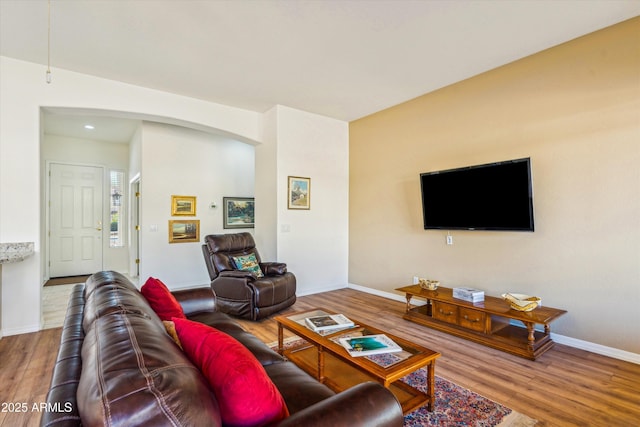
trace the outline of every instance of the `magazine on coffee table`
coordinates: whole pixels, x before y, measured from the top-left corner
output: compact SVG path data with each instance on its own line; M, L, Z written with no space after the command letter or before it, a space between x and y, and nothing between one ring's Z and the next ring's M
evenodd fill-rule
M336 330L352 327L354 326L354 322L349 319L345 316L341 314L325 314L327 315L322 315L305 318L306 325L315 332L320 332Z
M376 335L367 335L359 337L348 337L339 339L340 344L345 348L352 357L368 356L378 354L398 352L402 351L402 348L384 334L380 334Z

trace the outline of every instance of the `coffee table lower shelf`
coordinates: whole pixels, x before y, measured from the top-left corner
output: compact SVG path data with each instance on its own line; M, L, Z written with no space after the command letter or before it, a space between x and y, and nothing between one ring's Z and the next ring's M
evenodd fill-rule
M325 378L318 378L318 348L311 344L306 344L300 347L284 350L283 355L302 369L336 392L340 392L367 381L375 381L380 382L376 377L346 363L329 352L324 352L324 365L323 370ZM429 402L430 396L398 379L387 387L396 397L400 403L404 414L408 413Z

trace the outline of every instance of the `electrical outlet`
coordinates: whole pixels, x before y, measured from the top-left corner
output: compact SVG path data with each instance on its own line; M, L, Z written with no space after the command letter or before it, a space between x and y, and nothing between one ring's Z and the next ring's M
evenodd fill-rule
M446 241L447 245L453 245L453 236L449 235L446 236Z

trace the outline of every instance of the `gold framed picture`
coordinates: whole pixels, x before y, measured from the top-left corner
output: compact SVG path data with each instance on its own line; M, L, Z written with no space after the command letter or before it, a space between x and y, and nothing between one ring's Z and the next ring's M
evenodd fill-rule
M187 196L171 195L171 216L196 216L196 196Z
M199 242L199 232L200 220L169 220L169 243L176 243Z
M288 205L288 209L310 209L310 178L292 176L288 176L288 189L287 193Z

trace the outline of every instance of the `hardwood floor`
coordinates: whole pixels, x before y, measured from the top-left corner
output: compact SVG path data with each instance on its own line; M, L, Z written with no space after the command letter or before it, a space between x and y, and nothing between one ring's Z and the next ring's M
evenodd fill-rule
M45 401L58 349L61 332L61 328L47 329L40 332L5 337L0 340L0 406L0 426L6 427L23 426L39 426L41 413L35 410L39 404Z
M300 297L294 306L282 313L298 311L315 307L327 307L438 351L442 354L436 365L436 374L538 420L538 426L601 426L606 427L638 425L640 420L640 365L618 360L557 344L535 362L523 359L424 327L402 319L405 304L349 289L344 289L326 293ZM38 426L40 414L31 410L33 405L44 401L57 351L61 329L55 328L36 333L5 337L0 340L0 403L27 403L29 410L25 413L0 412L0 426ZM273 318L257 322L241 321L245 328L267 343L277 341L277 328Z

